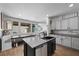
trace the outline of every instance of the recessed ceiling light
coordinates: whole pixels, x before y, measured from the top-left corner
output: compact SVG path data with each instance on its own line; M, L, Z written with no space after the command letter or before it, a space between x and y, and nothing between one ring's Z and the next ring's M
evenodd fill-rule
M21 14L18 15L21 16Z
M46 16L48 17L48 13Z
M75 4L70 4L69 7L73 7L74 5Z

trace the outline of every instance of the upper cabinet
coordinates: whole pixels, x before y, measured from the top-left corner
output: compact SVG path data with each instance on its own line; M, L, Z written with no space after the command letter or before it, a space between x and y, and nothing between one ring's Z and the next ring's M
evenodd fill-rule
M61 19L63 18L59 17L58 17L56 21L56 29L61 29Z
M63 15L59 17L56 17L52 18L52 22L51 26L53 30L63 30L61 29L65 30L78 29L79 29L79 17L77 12L75 13L74 13Z
M56 17L52 19L51 26L52 29L61 29L61 23L62 17L57 17L56 19Z
M56 29L56 20L54 19L52 20L51 29Z
M78 23L79 24L78 20L79 22L78 17L72 17L74 18L69 18L68 21L68 28L73 29L79 29L78 25L79 27Z
M61 23L61 29L67 29L68 24L68 20L62 20Z
M61 23L61 29L68 29L66 30L75 29L79 29L79 24L78 26L79 22L78 17L73 17L71 18L63 19Z
M10 30L12 29L12 21L11 21L7 20L9 21L4 21L3 25L3 29L7 30L5 29Z
M12 21L7 21L7 25L6 23L7 26L7 29L12 29Z

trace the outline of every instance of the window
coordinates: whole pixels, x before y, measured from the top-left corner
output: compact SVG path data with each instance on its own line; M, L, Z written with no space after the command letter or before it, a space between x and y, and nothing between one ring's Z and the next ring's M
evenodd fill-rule
M18 26L18 22L14 21L13 20L13 25L16 26Z

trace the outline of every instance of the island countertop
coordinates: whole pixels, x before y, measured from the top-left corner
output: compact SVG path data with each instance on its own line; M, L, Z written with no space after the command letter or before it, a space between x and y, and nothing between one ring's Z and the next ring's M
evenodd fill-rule
M23 38L24 42L28 44L31 48L34 48L46 43L54 39L56 38L54 38L46 40L42 39L39 37L33 37L35 36L31 37Z

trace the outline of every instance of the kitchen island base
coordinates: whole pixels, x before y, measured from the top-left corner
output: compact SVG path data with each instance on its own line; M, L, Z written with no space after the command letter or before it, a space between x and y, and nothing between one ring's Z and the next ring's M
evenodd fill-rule
M56 44L55 39L52 40L46 43L40 45L34 48L30 47L27 43L24 43L24 56L49 56L53 55L56 48L56 46L55 42Z

